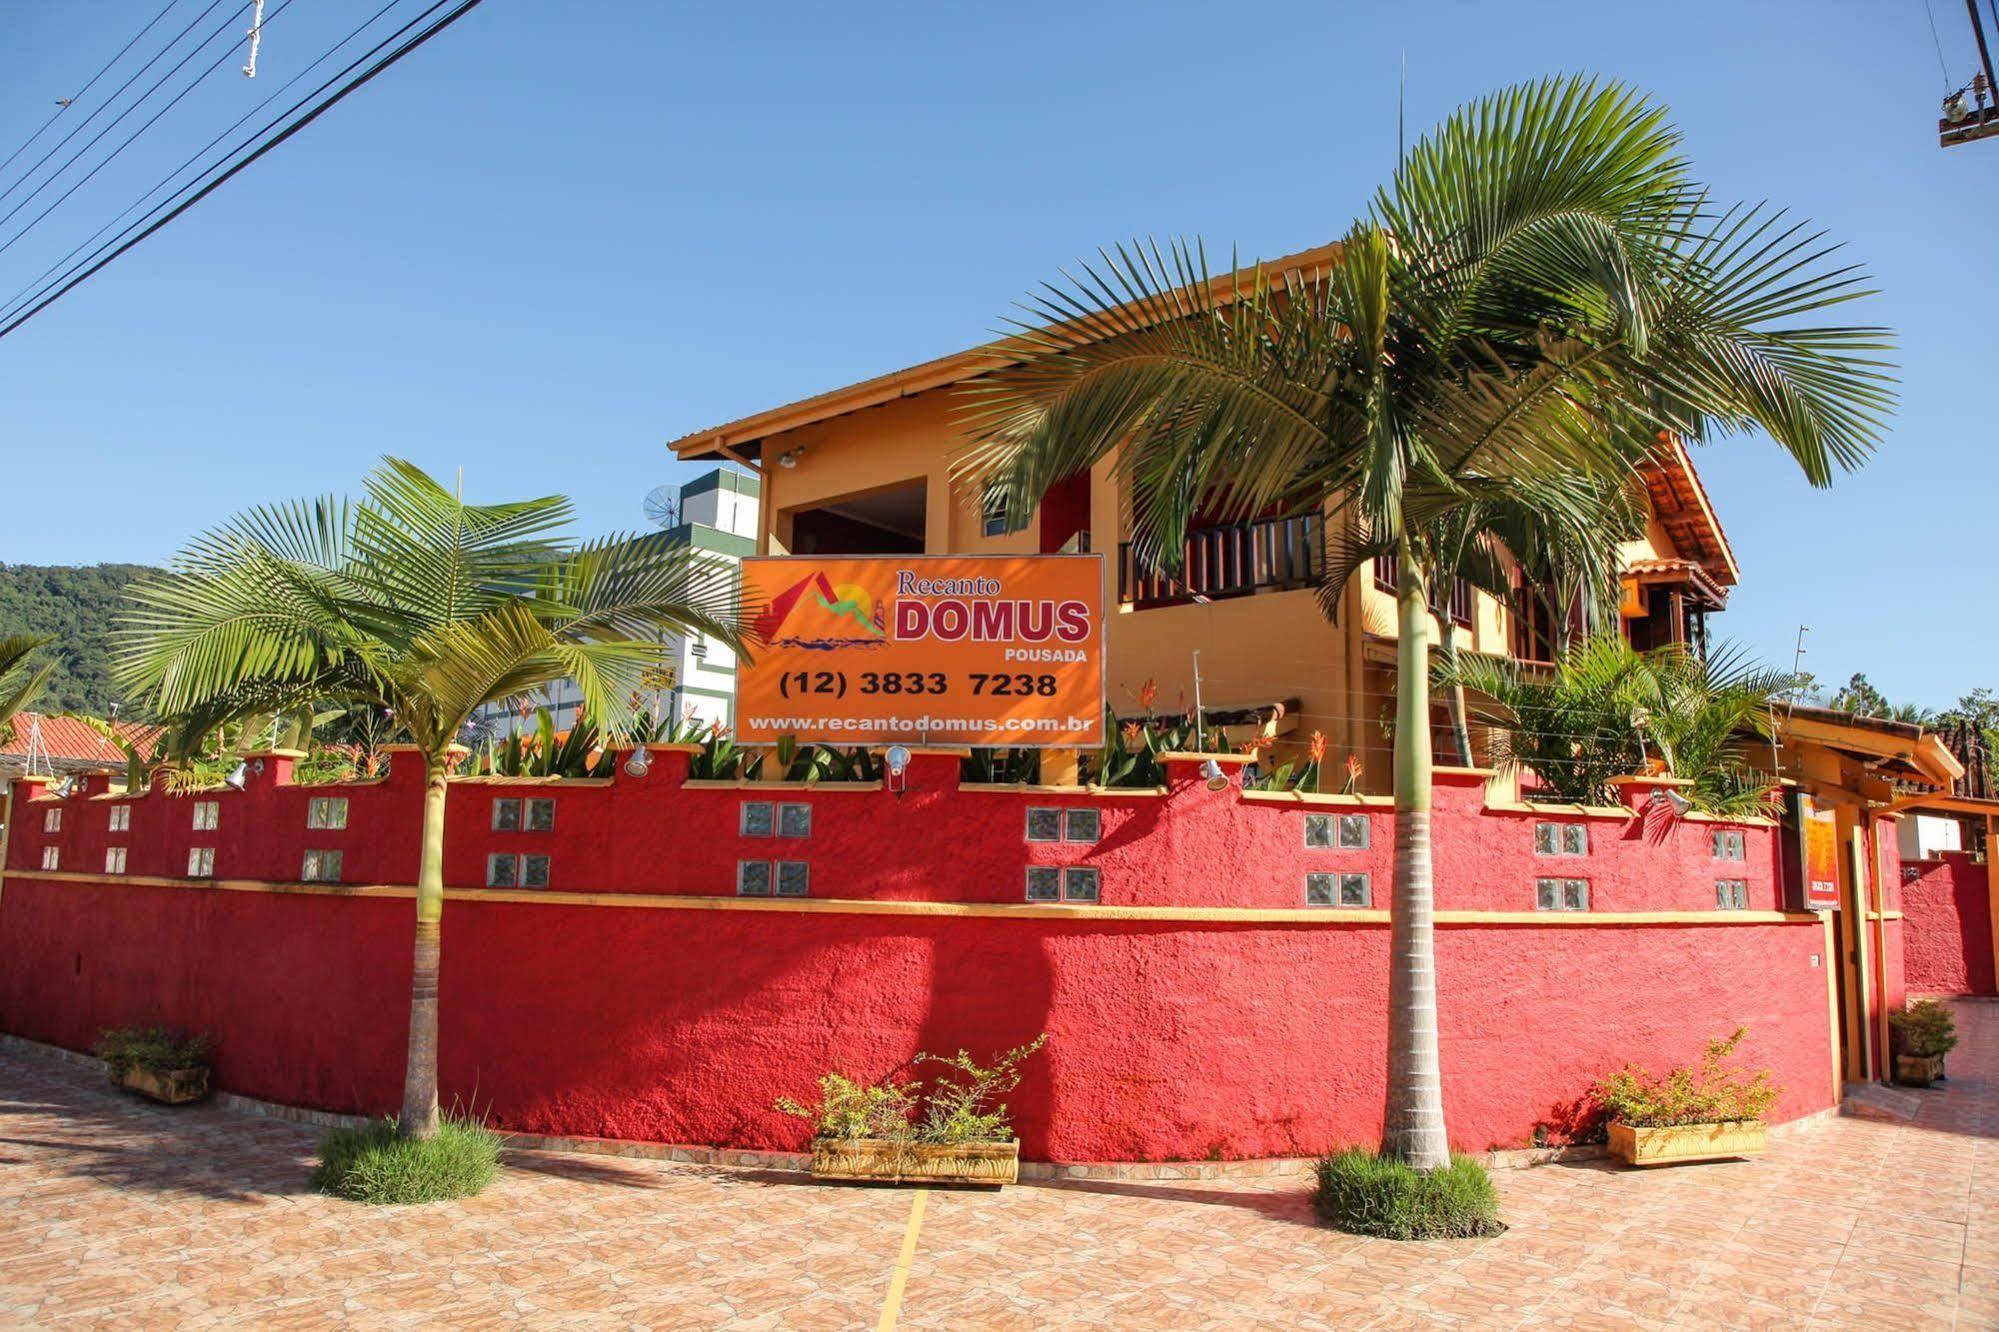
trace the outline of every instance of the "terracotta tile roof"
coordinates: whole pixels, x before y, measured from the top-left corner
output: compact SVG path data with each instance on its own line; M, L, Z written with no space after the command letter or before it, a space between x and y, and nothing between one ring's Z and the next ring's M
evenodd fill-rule
M1642 471L1654 515L1681 554L1699 561L1722 587L1734 586L1739 580L1739 566L1684 444L1675 437L1664 442L1650 463Z
M119 747L85 723L71 716L22 711L12 719L12 734L0 747L0 757L26 757L34 728L39 722L41 747L52 759L79 762L102 761L108 765L123 766L125 758ZM161 729L134 723L115 723L119 735L145 752L149 750Z

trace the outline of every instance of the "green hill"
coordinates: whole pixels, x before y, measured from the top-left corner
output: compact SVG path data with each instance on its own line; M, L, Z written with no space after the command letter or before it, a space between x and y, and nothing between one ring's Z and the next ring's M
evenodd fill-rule
M135 575L151 571L141 565L40 566L0 564L0 636L24 633L54 635L55 641L41 651L55 656L56 668L45 693L31 707L41 711L83 711L103 716L119 696L111 681L108 636L125 586Z

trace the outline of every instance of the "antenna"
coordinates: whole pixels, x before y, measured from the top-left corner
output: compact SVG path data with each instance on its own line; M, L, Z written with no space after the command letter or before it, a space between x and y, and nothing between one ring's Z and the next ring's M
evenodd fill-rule
M1406 155L1405 117L1406 111L1406 75L1407 61L1405 47L1400 56L1400 70L1398 82L1398 118L1397 165L1399 169Z
M643 511L647 521L657 528L665 529L675 526L679 521L679 499L677 489L668 485L661 485L649 491L643 502Z

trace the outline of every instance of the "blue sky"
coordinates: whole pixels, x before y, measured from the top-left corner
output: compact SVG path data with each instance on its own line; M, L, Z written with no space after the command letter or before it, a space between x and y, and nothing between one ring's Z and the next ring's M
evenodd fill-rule
M1901 334L1903 405L1879 458L1828 492L1811 491L1767 439L1735 439L1697 456L1746 574L1717 631L1787 665L1798 624L1811 625L1805 666L1832 680L1863 669L1892 697L1941 706L1976 684L1999 685L1999 619L1990 612L1999 493L1988 457L1999 281L1989 229L1999 197L1999 141L1939 151L1932 132L1943 79L1922 0L1832 3L1257 5L669 5L489 0L479 10L0 345L0 437L13 483L0 560L30 564L163 559L193 532L270 496L348 489L383 452L464 474L471 497L571 493L587 530L636 526L646 489L682 475L662 441L698 427L962 347L983 338L1027 287L1098 245L1137 235L1200 234L1213 247L1274 256L1333 238L1394 164L1397 62L1406 50L1411 137L1463 100L1513 80L1581 69L1633 82L1672 106L1698 170L1724 198L1772 199L1827 226L1880 281L1865 316ZM351 26L372 4L301 0L269 26L256 81L224 70L0 260L0 295L10 294ZM88 5L14 5L0 24L0 156L10 150L157 10L159 0L100 0ZM1958 81L1974 59L1961 5L1930 0ZM200 12L185 0L156 37Z

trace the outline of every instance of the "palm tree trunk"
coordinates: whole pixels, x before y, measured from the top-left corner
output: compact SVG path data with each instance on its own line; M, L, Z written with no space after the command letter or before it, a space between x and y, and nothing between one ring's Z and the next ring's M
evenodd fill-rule
M1389 1038L1383 1153L1425 1171L1449 1165L1449 1149L1442 1108L1433 927L1434 892L1430 825L1433 766L1430 727L1428 642L1430 621L1424 575L1407 540L1401 546L1398 597L1398 657L1396 729L1394 739L1395 797L1395 849L1391 927Z
M441 955L442 870L447 786L444 757L428 756L422 839L416 898L416 920L409 1031L404 1096L398 1126L401 1137L425 1139L438 1132L439 1112L437 1064L438 995Z
M1468 768L1473 762L1468 725L1468 712L1465 692L1462 685L1454 683L1451 688L1448 703L1457 763ZM1458 656L1455 624L1448 610L1437 618L1441 631L1440 647L1444 657L1454 671L1458 664Z

